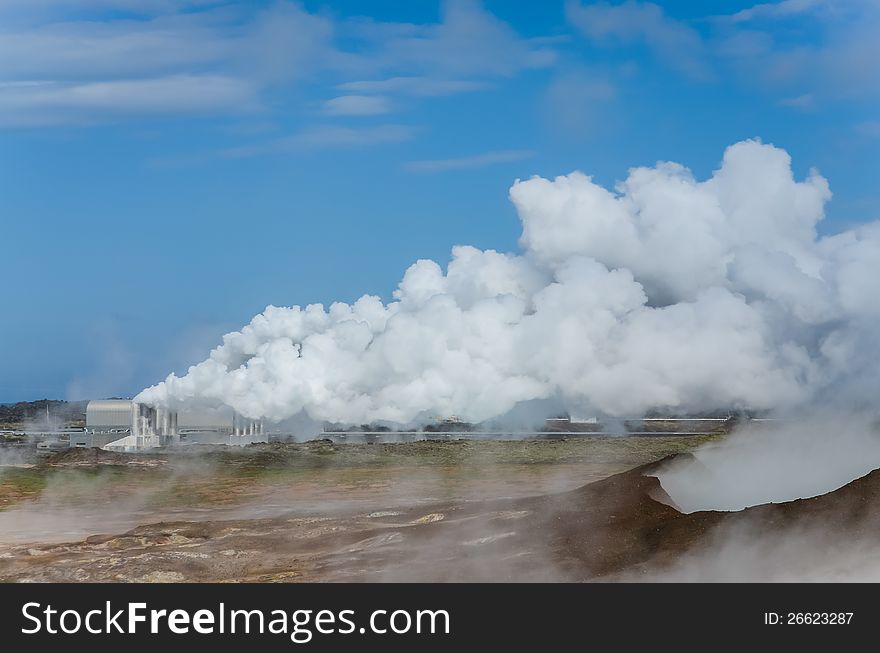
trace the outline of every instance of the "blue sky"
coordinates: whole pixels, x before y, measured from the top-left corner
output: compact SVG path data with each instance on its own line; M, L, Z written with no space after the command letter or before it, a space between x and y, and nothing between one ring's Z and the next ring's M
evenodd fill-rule
M238 328L266 306L352 300L368 292L388 299L406 267L420 257L445 262L454 243L514 251L520 227L506 193L515 178L563 174L579 169L610 186L631 167L675 159L704 177L716 166L726 145L755 136L789 150L798 176L816 166L834 190L824 231L880 217L880 109L880 6L873 0L784 0L780 2L499 2L221 2L206 0L5 0L0 7L0 211L4 311L0 321L0 401L128 395L203 358L224 332Z

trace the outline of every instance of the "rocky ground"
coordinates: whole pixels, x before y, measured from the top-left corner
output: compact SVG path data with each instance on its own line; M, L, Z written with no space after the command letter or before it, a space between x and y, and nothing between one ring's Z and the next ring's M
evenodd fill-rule
M387 581L626 580L648 578L682 558L716 546L719 529L747 524L750 532L768 535L815 527L862 539L880 534L870 513L880 498L880 477L877 472L821 497L736 511L680 513L652 475L661 463L643 463L647 457L679 456L698 440L646 438L644 442L595 440L569 443L413 443L401 445L332 445L324 443L254 447L247 451L210 450L188 459L70 451L16 472L31 474L33 496L19 494L0 515L0 581ZM53 515L54 529L32 523L41 510ZM105 519L85 519L84 514L102 515ZM82 501L94 502L93 509L83 509ZM79 527L65 525L65 515ZM62 537L79 531L81 537Z

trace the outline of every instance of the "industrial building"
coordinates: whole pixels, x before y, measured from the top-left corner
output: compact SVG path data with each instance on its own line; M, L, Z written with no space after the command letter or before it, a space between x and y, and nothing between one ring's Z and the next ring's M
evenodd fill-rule
M113 451L136 451L168 446L197 443L239 445L266 441L263 421L246 419L228 407L173 411L153 407L130 400L92 400L86 406L86 423L85 430L70 436L70 447L98 447Z

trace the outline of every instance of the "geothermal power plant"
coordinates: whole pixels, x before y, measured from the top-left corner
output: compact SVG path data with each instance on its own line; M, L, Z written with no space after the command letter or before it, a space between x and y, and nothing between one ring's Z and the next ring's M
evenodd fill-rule
M82 436L71 438L71 447L100 447L113 451L134 451L184 443L196 443L240 445L264 441L262 420L247 420L228 408L176 411L153 407L130 400L93 400L88 403L86 410L86 426Z
M469 423L456 416L437 416L417 426L363 424L357 426L326 422L307 430L293 426L246 418L229 407L186 407L175 410L152 406L132 399L103 399L88 401L85 406L83 427L59 426L56 417L47 413L39 425L33 423L21 430L2 432L23 444L28 442L42 452L96 448L111 452L132 453L197 444L237 446L275 441L301 441L317 439L339 443L384 443L442 440L562 439L584 437L653 436L687 436L724 433L743 422L759 424L778 420L747 414L741 411L719 411L710 415L694 416L669 415L607 420L567 415L548 417L536 425L521 424L500 428L491 424Z
M81 430L69 429L34 434L40 441L38 448L48 449L73 448L100 448L110 451L127 452L140 451L185 444L206 444L243 445L267 441L262 420L249 420L227 408L176 411L153 407L131 400L90 400L86 407L85 427Z

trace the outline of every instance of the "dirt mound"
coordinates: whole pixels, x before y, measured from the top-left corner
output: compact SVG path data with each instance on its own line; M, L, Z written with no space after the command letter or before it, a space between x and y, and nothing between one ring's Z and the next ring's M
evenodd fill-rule
M682 555L715 545L718 529L746 526L756 539L812 529L830 530L839 539L880 535L880 516L873 516L880 503L880 469L835 491L814 498L752 507L738 512L705 511L686 514L678 511L654 474L663 464L685 462L691 455L682 453L566 492L531 498L448 508L445 520L399 531L402 536L395 546L396 550L422 551L420 556L383 559L383 580L595 580L632 577L679 561ZM357 563L367 565L371 562L364 556ZM370 557L375 564L378 553L372 552Z
M43 459L43 464L56 467L77 466L122 465L144 465L155 466L166 462L163 458L142 454L130 454L107 451L99 448L70 448L51 455Z

